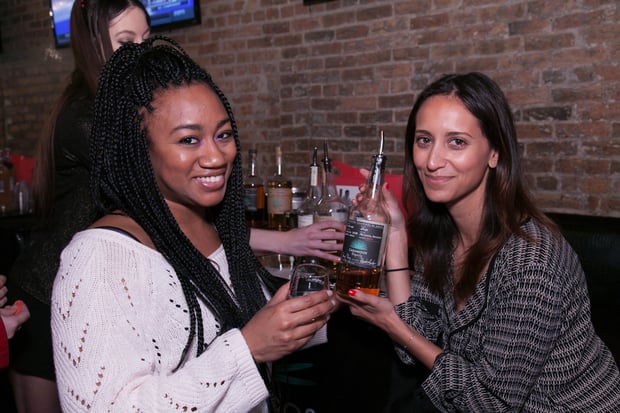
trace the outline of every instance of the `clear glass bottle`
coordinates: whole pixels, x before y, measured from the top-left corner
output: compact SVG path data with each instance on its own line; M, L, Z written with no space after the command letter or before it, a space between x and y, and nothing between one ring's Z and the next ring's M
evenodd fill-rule
M384 137L382 130L379 151L373 158L364 198L351 210L347 224L336 284L336 291L340 296L347 297L349 289L359 289L367 293L379 295L380 277L384 266L387 236L390 222L390 216L386 209L382 192L383 178L386 159L383 153Z
M314 222L335 221L345 223L347 219L349 209L339 196L334 181L333 174L329 157L327 143L325 140L324 145L323 171L321 185L321 197L317 203L314 215ZM318 259L319 263L330 269L330 279L332 283L336 281L336 272L338 263L322 259ZM340 255L340 251L334 250L329 252L335 255Z
M300 206L297 211L297 226L302 227L311 225L314 221L314 214L316 207L321 195L321 189L318 183L319 177L318 152L318 148L314 147L313 151L312 162L310 166L309 184L306 197Z
M287 220L287 211L292 210L292 182L283 174L282 161L282 151L280 146L276 146L276 171L272 178L268 181L267 188L268 194L267 198L268 202L267 210L268 214L268 227L273 230L284 231L288 229Z
M249 175L245 177L243 185L244 193L244 200L246 219L248 226L256 228L261 228L265 226L265 196L263 179L258 175L256 166L257 160L257 149L249 149L248 153L250 162L250 166Z

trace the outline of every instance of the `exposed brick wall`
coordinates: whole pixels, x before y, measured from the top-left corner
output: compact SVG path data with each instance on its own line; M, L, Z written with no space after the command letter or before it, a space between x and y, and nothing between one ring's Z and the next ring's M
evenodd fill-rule
M378 129L386 130L389 171L398 173L403 163L403 135L407 117L416 94L429 82L444 72L480 70L494 78L504 89L515 112L527 176L538 201L545 210L620 217L620 10L618 0L445 0L423 1L401 0L337 0L305 7L302 0L210 0L202 2L202 25L167 32L210 71L233 105L243 140L244 160L250 147L258 148L261 175L270 175L275 143L283 145L286 173L294 177L297 185L305 185L311 147L328 138L333 158L358 166L367 166L377 143ZM49 25L48 0L3 0L0 5L3 52L0 57L2 95L0 145L6 144L20 152L30 154L45 115L71 67L70 51L54 49Z

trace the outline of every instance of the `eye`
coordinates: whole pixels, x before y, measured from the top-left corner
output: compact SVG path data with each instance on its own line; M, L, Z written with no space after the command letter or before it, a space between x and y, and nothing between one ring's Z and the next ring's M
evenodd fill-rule
M219 142L225 142L234 139L234 134L233 136L232 130L228 130L221 132L216 135L215 140Z
M196 137L190 136L186 136L188 137L184 137L179 140L179 143L185 145L190 145L198 143L198 139Z
M464 139L456 137L449 141L449 144L458 148L464 147L468 144L467 143Z
M422 147L430 145L431 141L430 137L429 137L426 135L416 135L414 139L416 145Z

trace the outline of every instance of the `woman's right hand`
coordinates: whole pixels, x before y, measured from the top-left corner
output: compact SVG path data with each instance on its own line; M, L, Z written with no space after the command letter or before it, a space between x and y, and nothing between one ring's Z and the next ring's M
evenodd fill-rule
M30 313L25 303L21 301L17 301L12 305L8 305L0 309L0 315L9 339L13 337L15 333L21 326L25 322L30 318Z
M336 305L336 301L332 291L326 290L317 292L300 297L288 299L289 283L285 283L272 298L241 330L252 355L256 363L275 361L296 350L308 342L312 337L328 320Z

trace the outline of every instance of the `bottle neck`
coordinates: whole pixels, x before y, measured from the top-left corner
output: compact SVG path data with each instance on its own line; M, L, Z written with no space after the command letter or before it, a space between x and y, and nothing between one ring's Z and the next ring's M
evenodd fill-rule
M334 198L338 197L336 187L334 183L333 174L329 168L323 168L322 180L321 189L321 193L323 198Z
M278 176L282 176L282 160L281 156L277 156L276 159L276 175Z
M255 158L253 158L251 159L250 168L250 176L252 177L256 177L256 162Z
M311 166L310 169L309 183L309 187L310 191L313 187L318 187L318 174L319 176L318 166Z
M369 191L368 189L367 193L369 198L374 199L378 199L382 197L382 191L381 193L384 177L385 161L385 157L382 155L377 155L373 157L373 163L370 170L370 174L367 182Z

